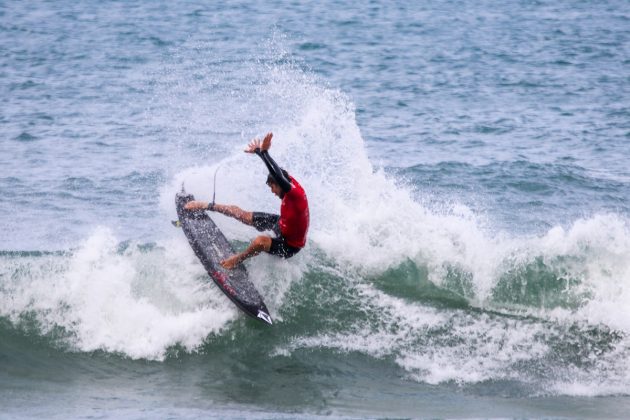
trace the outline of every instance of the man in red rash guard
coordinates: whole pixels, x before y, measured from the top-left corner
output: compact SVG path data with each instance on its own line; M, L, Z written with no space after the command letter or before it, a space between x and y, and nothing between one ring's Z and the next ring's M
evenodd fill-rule
M268 133L262 141L256 138L251 141L245 151L247 153L254 153L261 157L269 171L266 183L270 188L272 193L279 197L282 201L279 215L257 212L251 212L245 211L234 205L225 205L196 201L192 201L186 204L185 209L190 210L206 210L215 211L234 218L261 231L270 230L276 234L275 238L265 235L259 235L250 244L246 250L221 261L221 265L227 269L231 269L248 258L256 255L263 251L284 258L290 258L298 252L305 246L307 233L309 225L309 209L306 195L301 185L274 161L267 152L271 146L272 133Z

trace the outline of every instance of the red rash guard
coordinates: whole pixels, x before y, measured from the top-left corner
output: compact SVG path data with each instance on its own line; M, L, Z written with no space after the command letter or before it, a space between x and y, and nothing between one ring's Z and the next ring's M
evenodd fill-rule
M288 245L299 248L304 247L309 224L309 210L307 197L303 188L293 177L290 177L291 189L285 193L282 199L279 223L281 233Z

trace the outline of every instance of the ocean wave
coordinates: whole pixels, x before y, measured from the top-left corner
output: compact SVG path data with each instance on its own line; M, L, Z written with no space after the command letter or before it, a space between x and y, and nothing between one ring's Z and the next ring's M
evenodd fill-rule
M394 363L408 372L409 377L421 382L471 384L492 381L518 381L524 393L596 395L627 393L630 385L627 362L630 349L625 312L629 285L616 275L624 273L623 247L627 238L618 231L625 224L611 216L577 222L568 232L556 228L543 237L522 239L522 248L505 249L506 258L496 260L495 282L482 281L453 261L451 267L432 274L433 265L408 259L380 270L357 268L331 256L314 240L294 264L264 256L249 264L252 279L261 290L277 321L272 335L247 334L260 329L235 309L210 281L182 236L158 244L119 243L107 229L97 229L79 248L64 252L3 252L0 256L0 301L3 341L24 346L47 347L66 352L106 352L134 359L164 360L182 354L212 353L215 346L258 345L268 349L264 357L288 357L306 351L332 350L343 353L357 352Z
M521 234L495 230L487 217L456 201L438 208L421 204L411 189L370 163L351 100L340 91L323 87L297 69L257 62L265 76L253 83L256 99L239 111L249 120L266 121L274 132L273 156L305 186L311 206L312 224L306 249L287 262L263 255L247 262L251 279L263 296L276 321L271 333L264 335L213 286L180 231L174 229L151 246L119 240L107 226L98 228L75 249L58 253L42 251L0 254L0 315L22 338L34 330L42 337L54 336L67 351L86 352L100 351L134 359L167 360L179 348L182 354L204 353L231 341L236 348L265 348L262 358L291 357L300 352L319 351L363 354L392 364L420 382L470 384L498 381L517 381L529 392L572 394L594 384L593 394L630 393L629 357L630 231L626 215L609 212L566 221L538 234ZM161 189L159 203L165 220L175 217L173 197L183 184L201 200L211 198L210 181L219 167L217 201L260 211L277 211L279 204L265 186L265 168L258 159L237 151L213 164L190 167L175 174ZM206 102L229 108L234 104L208 100L206 84L176 85L177 95L166 99L200 97L189 106L207 116ZM253 237L252 229L218 215L215 221L239 249ZM179 124L191 131L204 132L194 120L199 114L184 106ZM237 92L229 100L240 102ZM253 123L248 129L264 129Z

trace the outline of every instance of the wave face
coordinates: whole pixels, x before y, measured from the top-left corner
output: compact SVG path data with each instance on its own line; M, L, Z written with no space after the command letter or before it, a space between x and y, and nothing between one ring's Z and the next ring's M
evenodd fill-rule
M611 215L577 222L567 232L557 227L541 238L517 239L488 238L478 233L471 221L457 216L436 217L436 223L428 229L437 237L444 236L439 253L431 246L418 246L415 256L391 253L387 265L364 264L358 251L356 259L336 257L337 248L314 234L308 248L294 261L280 262L264 255L248 264L252 278L264 295L277 321L272 332L262 333L263 358L291 358L308 350L360 354L395 364L415 380L427 384L456 383L461 385L503 381L515 382L520 393L586 395L624 394L628 392L628 292L627 225ZM60 253L5 253L0 257L3 282L1 296L3 349L28 353L30 346L50 347L66 352L106 352L133 359L167 360L182 354L205 354L236 334L235 349L246 345L252 339L246 330L262 331L242 315L212 284L182 237L151 245L120 243L105 229L99 229L76 250ZM381 244L363 241L363 231L356 240L366 254L380 252ZM367 221L361 230L378 229ZM395 232L398 243L407 236ZM341 234L355 234L355 227ZM23 340L34 334L37 339Z

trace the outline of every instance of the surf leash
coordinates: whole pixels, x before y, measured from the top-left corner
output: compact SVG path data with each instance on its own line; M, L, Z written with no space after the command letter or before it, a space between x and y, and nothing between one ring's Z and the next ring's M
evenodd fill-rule
M220 169L221 165L219 165L215 171L214 173L213 180L213 190L211 207L209 204L208 209L209 209L213 208L215 203L216 193L216 181L219 168ZM179 220L173 220L171 222L174 227L181 227L181 221ZM182 182L182 186L181 193L185 193L184 182Z
M218 172L221 167L221 165L219 165L215 171L214 175L213 184L213 189L212 204L210 208L213 208L215 204L216 188L216 180Z

